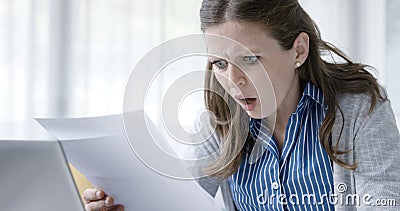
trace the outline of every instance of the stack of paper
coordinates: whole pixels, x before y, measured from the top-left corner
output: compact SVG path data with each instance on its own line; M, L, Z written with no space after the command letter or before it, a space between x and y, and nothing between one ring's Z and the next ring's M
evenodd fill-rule
M128 211L133 210L172 210L177 211L182 210L217 210L214 199L210 196L193 180L179 180L170 178L160 174L152 170L143 163L135 154L127 140L124 130L122 115L113 115L100 117L65 119L37 119L38 122L62 143L68 161L86 176L94 186L103 188L106 192L114 197L116 203L123 204Z

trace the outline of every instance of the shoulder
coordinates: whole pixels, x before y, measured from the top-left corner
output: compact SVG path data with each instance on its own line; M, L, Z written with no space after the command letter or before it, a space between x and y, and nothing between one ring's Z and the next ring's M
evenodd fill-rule
M340 109L336 109L336 113L335 122L332 131L332 137L333 145L335 145L337 141L340 141L339 150L354 150L361 146L364 148L373 143L367 144L367 140L374 140L373 145L385 144L389 140L396 143L399 142L399 133L390 100L377 99L374 107L371 111L371 97L369 93L356 94L348 93L344 94L338 94L337 97ZM384 96L387 96L383 88L381 89Z
M384 117L389 120L395 122L394 116L390 100L387 95L386 90L382 87L380 87L380 94L386 99L382 99L376 96L376 99L372 99L371 93L342 93L336 95L340 108L343 113L344 117L350 118L350 120L369 119L379 116L379 114L384 114L380 118ZM338 108L336 112L340 114L340 110ZM371 104L375 101L374 106Z
M338 94L337 97L341 111L342 111L345 118L349 118L349 121L354 121L362 119L363 120L368 120L373 121L378 119L382 121L390 122L396 124L393 111L390 100L387 96L385 89L381 87L381 94L386 98L385 100L378 98L376 98L374 107L371 109L373 99L369 93L357 93L359 94L352 93L348 93ZM336 113L341 115L338 108Z
M337 94L337 99L339 103L340 108L346 116L351 117L361 117L361 116L365 117L377 111L382 109L387 111L391 110L390 101L389 99L384 100L377 98L376 100L376 104L372 112L370 113L371 104L372 102L372 98L370 94L368 93L343 93L341 94ZM386 94L382 88L382 92L383 96L386 96Z
M371 111L371 97L368 93L362 94L347 94L338 95L338 99L341 112L337 108L335 122L332 131L332 142L334 147L337 144L339 151L351 151L353 152L338 156L349 163L359 162L358 170L370 170L375 166L382 166L380 165L366 165L372 158L374 161L387 159L391 157L396 157L397 151L400 150L400 137L394 114L389 99L383 100L378 98L375 105Z

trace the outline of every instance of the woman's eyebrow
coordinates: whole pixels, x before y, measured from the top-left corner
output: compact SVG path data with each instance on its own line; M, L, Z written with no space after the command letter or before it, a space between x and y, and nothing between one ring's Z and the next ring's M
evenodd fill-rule
M247 49L243 51L237 53L237 55L248 56L257 55L255 54L260 54L262 51L258 49L248 49L247 51Z
M220 60L221 58L222 57L213 56L209 55L208 58L208 60L212 60L212 61L216 60Z
M258 54L262 52L258 49L249 49L250 52L247 53Z

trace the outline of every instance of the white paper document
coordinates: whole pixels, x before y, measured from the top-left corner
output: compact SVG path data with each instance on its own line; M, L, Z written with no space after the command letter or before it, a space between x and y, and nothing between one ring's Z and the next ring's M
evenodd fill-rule
M116 203L120 203L124 205L127 211L136 210L172 210L177 211L182 210L205 210L210 211L218 209L213 198L206 193L194 180L179 180L170 178L162 175L152 170L143 163L135 154L132 150L123 129L123 115L111 115L113 116L67 119L37 119L38 122L50 133L61 142L68 161L72 164L87 177L94 186L103 188L106 192L114 197Z

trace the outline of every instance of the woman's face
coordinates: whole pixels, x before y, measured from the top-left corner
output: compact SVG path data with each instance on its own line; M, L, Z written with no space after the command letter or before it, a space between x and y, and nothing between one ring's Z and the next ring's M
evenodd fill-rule
M271 115L278 109L292 92L298 92L298 88L294 85L298 83L298 76L295 70L297 53L295 49L286 50L282 49L277 40L273 39L268 35L267 30L260 25L255 23L248 23L228 22L207 30L204 33L220 36L206 36L206 40L209 57L215 77L222 86L251 117L260 119Z

